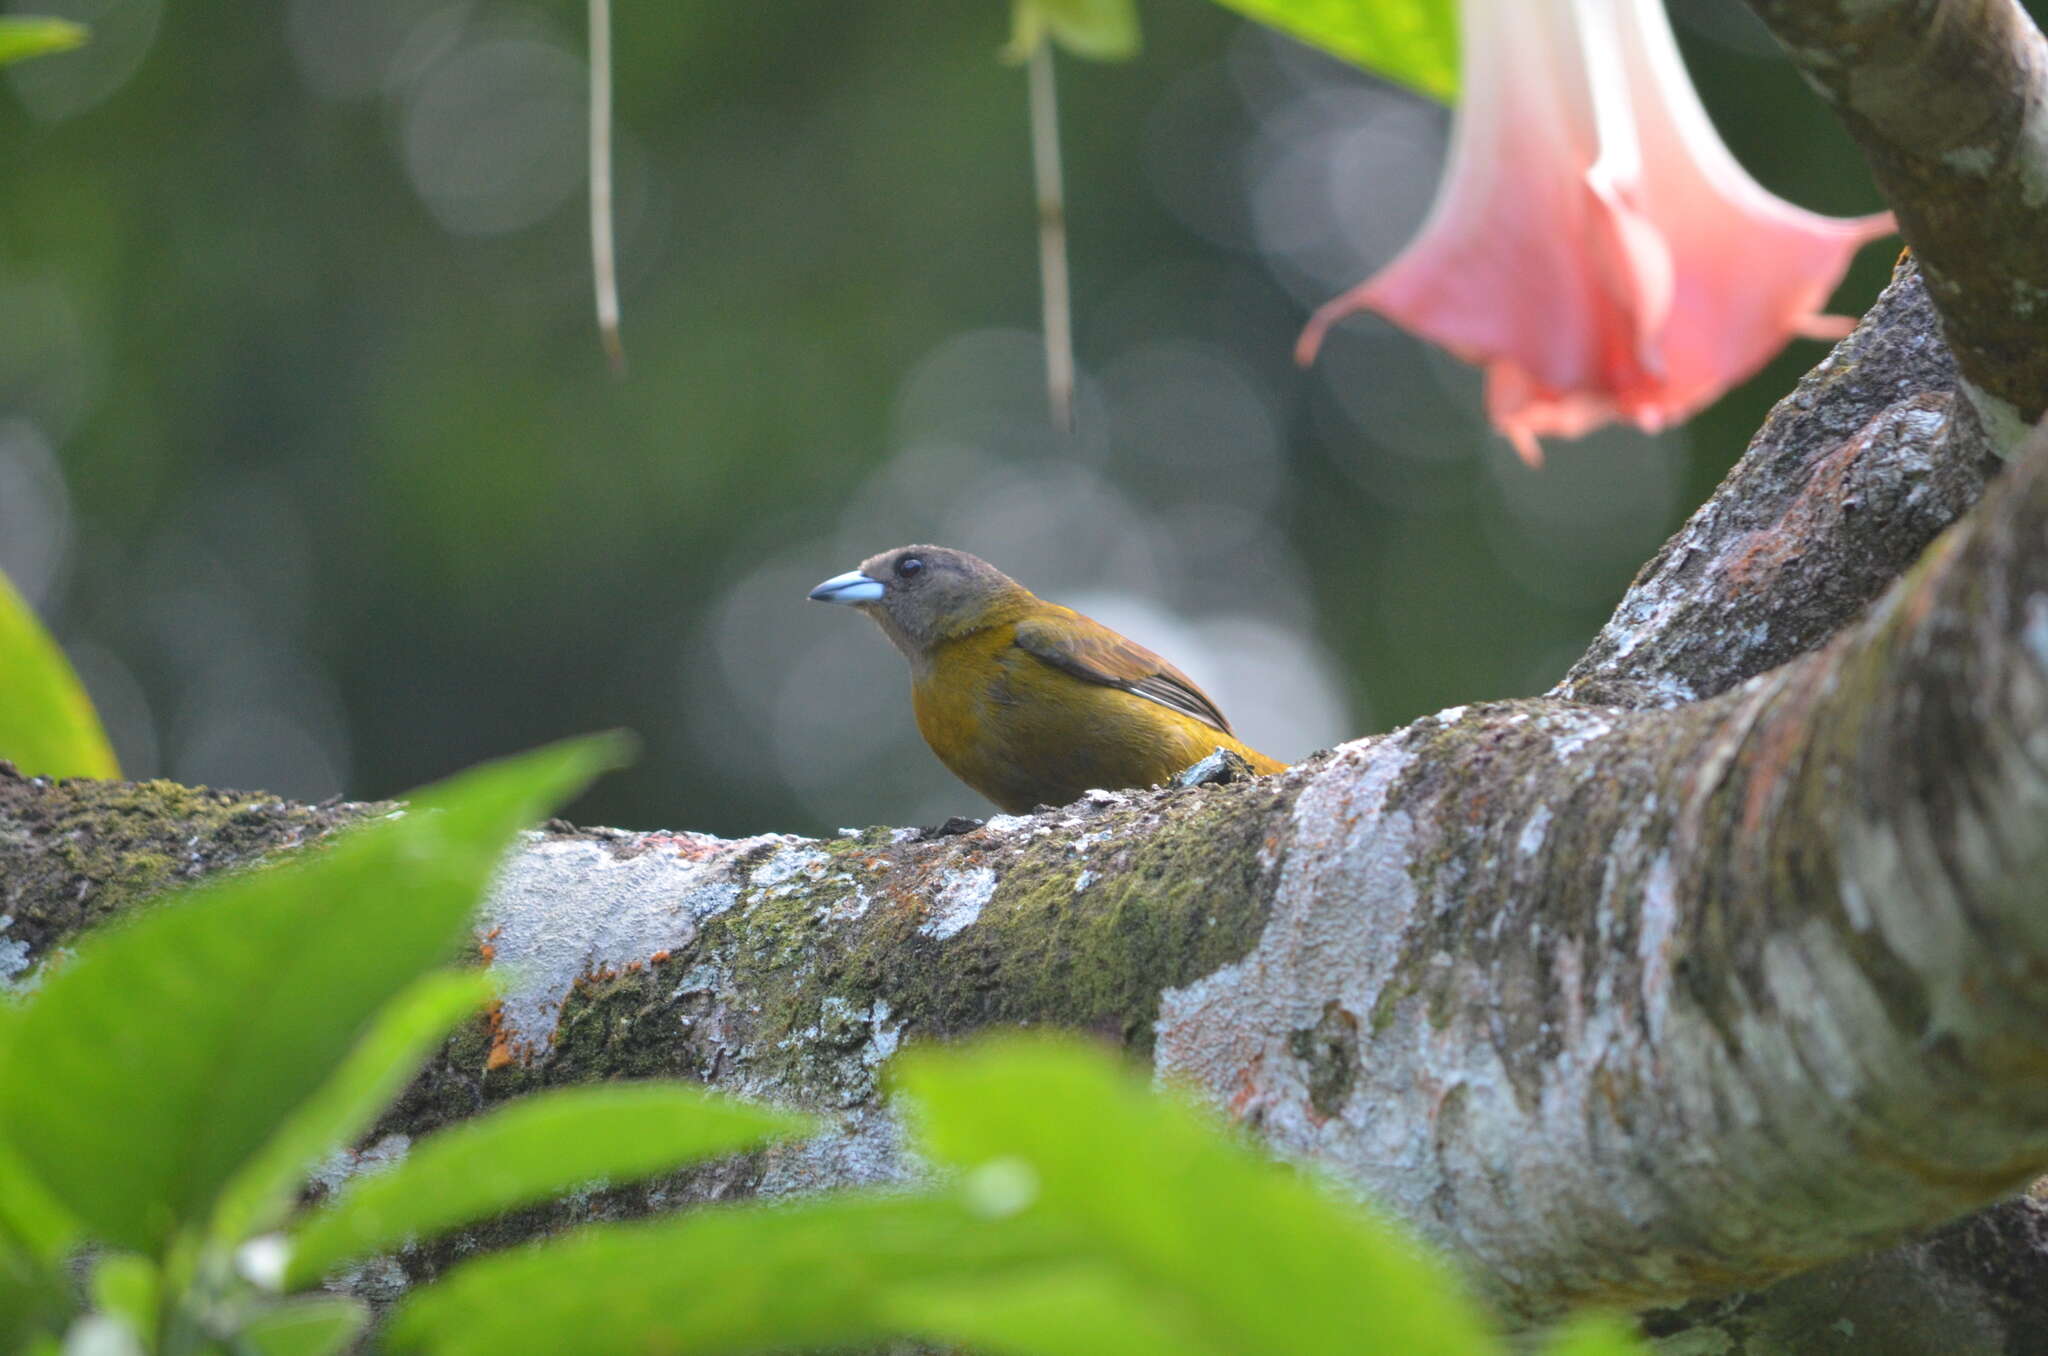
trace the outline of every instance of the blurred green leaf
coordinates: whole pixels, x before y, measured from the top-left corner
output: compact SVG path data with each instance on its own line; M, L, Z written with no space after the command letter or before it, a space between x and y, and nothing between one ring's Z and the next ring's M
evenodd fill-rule
M75 1286L71 1278L51 1269L34 1266L28 1258L12 1250L0 1249L0 1351L14 1353L32 1349L38 1335L49 1336L62 1331L76 1311L73 1296Z
M87 1313L74 1320L66 1331L61 1348L62 1356L148 1356L152 1349L144 1331L137 1329L126 1320L112 1315L97 1313ZM216 1349L210 1349L206 1356L215 1356Z
M1451 103L1457 96L1459 43L1457 0L1218 0L1227 7L1329 53L1434 98ZM1528 3L1548 3L1552 0L1517 0Z
M1030 1214L1048 1216L1118 1268L1147 1311L1175 1314L1217 1350L1355 1353L1368 1334L1377 1349L1414 1354L1491 1352L1489 1332L1447 1268L1387 1223L1329 1197L1294 1172L1230 1138L1196 1110L1156 1093L1103 1052L1062 1041L1015 1035L956 1048L915 1051L899 1061L899 1081L917 1104L921 1147L937 1160L975 1171L1021 1164L1037 1182Z
M66 51L82 45L89 37L89 30L82 25L60 19L22 16L18 17L0 17L0 66L33 57Z
M540 1094L442 1132L416 1146L402 1165L354 1182L337 1202L312 1217L295 1238L285 1280L289 1289L311 1283L347 1259L554 1196L601 1178L618 1183L691 1162L750 1149L772 1139L801 1135L815 1128L808 1118L713 1095L682 1084L631 1083Z
M1194 1110L1155 1093L1101 1052L1069 1043L1013 1038L911 1057L902 1085L913 1098L921 1149L964 1170L950 1189L921 1196L852 1195L773 1208L710 1210L663 1223L597 1227L465 1265L404 1301L386 1335L394 1348L467 1353L597 1349L717 1353L873 1342L894 1336L969 1343L985 1349L1060 1356L1160 1353L1322 1352L1491 1353L1497 1348L1447 1270L1414 1243L1235 1140Z
M1589 1313L1578 1316L1564 1325L1545 1349L1546 1356L1649 1356L1650 1348L1634 1321L1623 1316L1601 1313Z
M895 1286L890 1303L901 1331L943 1334L947 1340L991 1351L1028 1352L1038 1356L1186 1356L1230 1356L1234 1349L1212 1342L1177 1302L1153 1303L1108 1269L1088 1263L991 1278L954 1279L940 1286Z
M851 1194L778 1208L713 1208L659 1222L594 1226L548 1242L467 1262L402 1301L385 1332L387 1350L429 1350L440 1356L598 1351L737 1352L875 1342L900 1332L891 1290L903 1284L940 1286L1025 1266L1041 1268L1061 1253L1060 1241L1013 1220L994 1228L955 1196Z
M43 628L32 609L4 574L0 574L0 757L12 761L23 774L34 776L114 778L120 775L118 764L90 701L65 656ZM5 61L7 27L0 27L0 61Z
M133 1253L107 1253L93 1263L91 1282L92 1305L96 1310L120 1318L137 1332L146 1333L155 1330L162 1286L161 1273L150 1259Z
M1140 47L1140 30L1134 0L1013 0L1012 35L1004 54L1007 61L1022 62L1048 36L1075 55L1099 61L1124 61L1136 55Z
M11 1145L0 1138L0 1239L24 1257L47 1266L58 1261L82 1231L77 1218L58 1201Z
M260 1356L323 1356L344 1349L369 1321L370 1313L367 1305L353 1298L329 1295L286 1302L269 1307L243 1325L237 1334L237 1348Z
M406 813L350 832L325 850L199 887L83 944L76 959L50 975L0 1048L0 1104L9 1108L4 1132L26 1164L100 1241L153 1254L209 1208L218 1190L330 1076L379 1008L452 953L509 837L621 757L619 739L572 741L464 773L421 794Z
M231 1245L282 1219L308 1169L326 1154L351 1142L397 1096L452 1027L487 1001L496 986L484 972L446 970L426 974L377 1013L372 1026L322 1087L292 1113L277 1133L237 1174L222 1192L211 1230L216 1238Z

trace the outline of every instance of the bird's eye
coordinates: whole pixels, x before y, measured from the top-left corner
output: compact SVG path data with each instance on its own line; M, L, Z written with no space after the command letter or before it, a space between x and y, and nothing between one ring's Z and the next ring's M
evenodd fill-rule
M896 576L903 579L909 579L920 573L925 567L922 559L915 556L907 556L899 559L896 563L894 569Z

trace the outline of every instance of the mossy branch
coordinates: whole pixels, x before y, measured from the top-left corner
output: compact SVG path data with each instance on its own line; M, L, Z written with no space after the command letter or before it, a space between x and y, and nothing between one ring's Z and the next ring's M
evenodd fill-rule
M1749 0L1813 87L1826 98L1859 144L1927 276L1970 396L1995 442L2009 452L2048 411L2048 346L2040 339L2048 317L2048 228L2048 43L2018 0Z
M2048 878L2048 445L2021 460L1864 616L1863 600L1897 559L1978 493L1981 446L1968 423L1942 417L1941 365L1903 377L1878 355L1933 319L1905 272L1862 335L1809 379L1810 436L1766 438L1638 584L1691 609L1626 603L1587 667L1654 699L1596 706L1559 696L1455 709L1253 783L1093 795L1059 810L949 835L882 829L835 841L584 830L537 833L508 863L477 932L480 953L520 978L499 1009L448 1047L377 1132L388 1146L542 1083L671 1074L834 1113L840 1129L824 1140L522 1216L491 1236L696 1200L885 1178L903 1171L875 1071L900 1044L1016 1022L1092 1029L1198 1088L1285 1153L1316 1162L1397 1210L1465 1260L1503 1312L1533 1320L1586 1298L1656 1310L1660 1330L1790 1352L1813 1324L1883 1321L1896 1331L1980 1332L1982 1352L2048 1318L2036 1206L2021 1200L1876 1261L1853 1259L2008 1195L2048 1164L2048 1004L2038 882ZM373 807L294 807L262 796L0 778L0 881L21 959L32 963L73 928L159 884L317 834ZM430 1274L474 1239L406 1255L357 1279L370 1292ZM1856 512L1813 510L1843 485L1864 485ZM1779 1283L1739 1304L1702 1298Z

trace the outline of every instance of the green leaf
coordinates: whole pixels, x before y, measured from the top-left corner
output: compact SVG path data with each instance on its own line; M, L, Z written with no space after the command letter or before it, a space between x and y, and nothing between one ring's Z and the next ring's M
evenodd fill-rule
M1217 1350L1355 1354L1365 1314L1376 1349L1411 1354L1492 1352L1488 1330L1447 1269L1387 1223L1327 1195L1294 1171L1233 1140L1197 1111L1152 1091L1100 1051L1069 1042L1014 1036L954 1048L913 1052L899 1062L901 1084L918 1105L922 1148L935 1159L981 1172L1009 1164L1036 1176L1036 1196L1026 1215L1047 1217L1118 1269L1149 1312L1175 1312Z
M443 970L424 976L377 1013L372 1026L320 1090L294 1111L268 1144L244 1165L223 1191L210 1233L230 1246L284 1218L308 1169L324 1156L354 1140L399 1093L452 1028L488 1000L496 985L484 972Z
M354 1257L557 1195L601 1178L617 1182L758 1146L774 1138L802 1135L816 1128L806 1117L715 1096L685 1085L650 1081L539 1094L425 1139L400 1166L354 1182L337 1203L313 1216L295 1238L285 1280L292 1289L309 1283Z
M64 1330L75 1314L75 1279L61 1271L33 1265L27 1257L11 1250L0 1250L0 1351L15 1353L34 1349L38 1336L49 1338Z
M1006 61L1023 62L1040 43L1049 37L1075 55L1098 61L1121 61L1136 56L1141 44L1135 0L1013 0L1012 37L1004 53Z
M1544 1350L1547 1356L1649 1356L1650 1346L1640 1335L1640 1329L1633 1320L1619 1315L1600 1313L1579 1314L1563 1327Z
M47 634L32 609L4 574L0 574L0 757L12 761L23 774L33 776L113 778L120 775L117 762L87 695L62 651ZM9 27L0 23L0 64L7 60Z
M1458 91L1459 32L1457 0L1218 0L1226 6L1347 61L1439 100L1454 102ZM1554 3L1558 0L1513 0L1517 3Z
M60 19L36 17L0 17L0 66L32 57L56 53L76 48L87 40L90 32L84 26Z
M383 1335L390 1351L427 1350L438 1356L505 1356L572 1351L742 1352L876 1342L901 1332L890 1289L904 1283L937 1287L1022 1266L1038 1271L1062 1252L1061 1241L1012 1220L996 1225L974 1213L958 1195L850 1194L786 1207L709 1208L666 1221L589 1227L561 1238L467 1262L403 1300Z
M83 1231L76 1217L59 1201L4 1137L0 1137L0 1270L10 1269L5 1262L19 1258L20 1266L11 1268L24 1275L59 1263ZM19 1028L25 1007L20 1003L0 1000L0 1063L5 1063L5 1052Z
M0 1105L9 1108L4 1132L28 1167L103 1242L159 1256L176 1231L205 1217L221 1187L329 1078L381 1007L453 952L509 837L619 758L623 745L614 738L567 743L465 773L418 796L409 812L351 831L326 849L199 887L81 945L77 958L48 977L0 1049Z
M161 1294L161 1276L156 1266L147 1258L131 1253L112 1253L101 1256L93 1266L91 1286L94 1309L118 1317L136 1331L146 1333L155 1330Z
M237 1347L258 1356L324 1356L344 1349L367 1324L371 1313L362 1301L342 1296L322 1296L276 1304L244 1323L237 1334Z
M948 1342L965 1343L978 1350L1033 1353L1037 1356L1199 1356L1235 1356L1235 1352L1210 1340L1177 1304L1153 1302L1112 1271L1099 1265L1074 1265L1035 1272L1021 1271L994 1278L954 1279L941 1286L892 1286L889 1305L901 1331L943 1334Z
M8 1142L0 1138L0 1237L9 1249L46 1266L58 1261L83 1232L77 1219L49 1190Z

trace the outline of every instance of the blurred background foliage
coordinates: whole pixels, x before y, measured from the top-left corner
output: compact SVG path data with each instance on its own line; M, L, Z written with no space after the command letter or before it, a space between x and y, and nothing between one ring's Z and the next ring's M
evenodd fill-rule
M1023 74L996 61L1009 24L1004 5L627 3L616 7L621 268L630 376L614 380L592 332L582 195L582 5L504 0L34 0L26 9L91 23L90 46L7 71L0 121L0 558L86 678L128 774L320 797L376 797L569 730L630 726L648 752L572 809L580 820L740 832L916 822L987 810L917 743L900 659L864 620L805 602L808 586L889 545L932 540L969 549L1170 656L1212 691L1250 743L1287 758L1454 703L1539 691L1563 672L1643 560L1730 466L1769 405L1822 350L1804 342L1690 426L1656 438L1620 431L1551 446L1548 470L1527 471L1481 419L1477 376L1373 319L1350 321L1307 374L1288 355L1305 311L1386 261L1422 218L1440 166L1448 112L1197 0L1149 0L1142 56L1126 65L1061 64L1081 388L1077 442L1063 446L1045 420ZM1763 183L1803 205L1844 215L1880 205L1853 148L1735 0L1672 0L1685 55L1725 138ZM1860 311L1881 284L1893 251L1872 246L1849 276L1837 308Z

